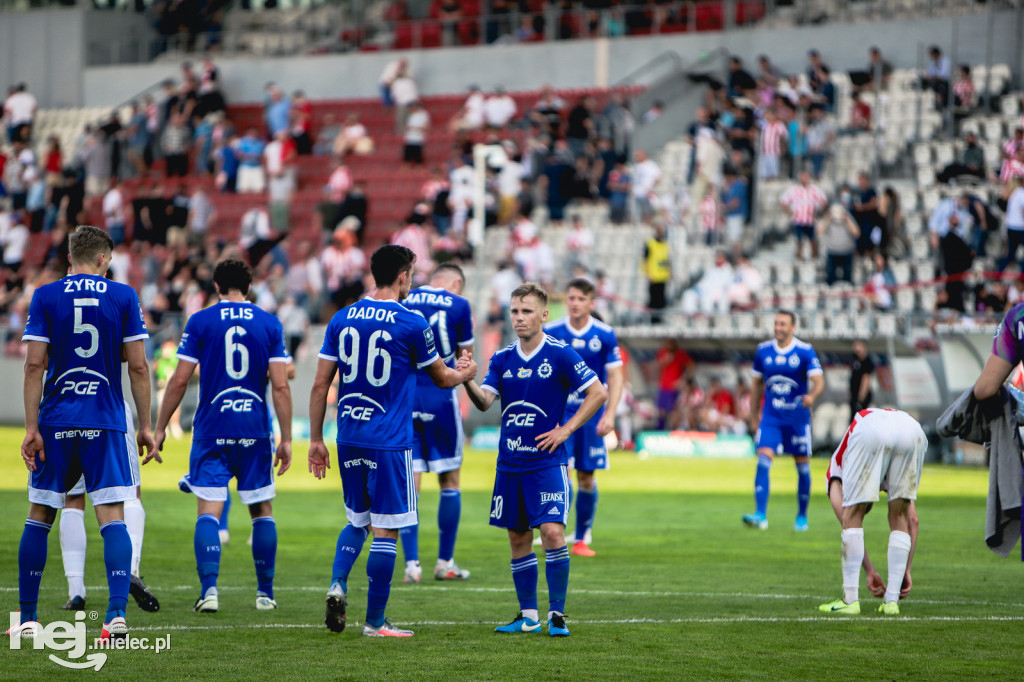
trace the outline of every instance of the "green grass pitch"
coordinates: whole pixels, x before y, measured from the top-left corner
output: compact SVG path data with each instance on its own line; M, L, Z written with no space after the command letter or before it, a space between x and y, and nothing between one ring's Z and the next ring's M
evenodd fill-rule
M170 442L164 463L143 468L147 527L141 572L162 602L159 614L141 613L130 600L128 620L133 637L171 635L170 651L112 651L102 671L70 671L51 663L45 651L14 651L0 638L0 679L58 679L102 676L116 680L205 679L410 679L414 680L607 679L1021 679L1022 567L1017 558L999 559L982 543L987 471L927 466L919 498L920 538L913 573L915 586L898 619L883 619L862 583L863 616L841 620L818 613L817 604L840 595L839 530L823 490L826 461L814 460L809 533L794 534L795 472L783 459L775 466L767 532L744 529L739 517L751 508L754 461L639 459L630 453L614 453L611 471L599 475L601 496L594 538L595 558L573 558L567 609L572 636L498 635L492 630L517 612L505 533L487 525L494 454L468 451L463 476L463 513L456 558L473 575L467 583L437 583L431 578L436 539L437 477L426 476L421 501L421 553L425 570L423 585L403 586L400 554L388 615L417 634L409 640L370 640L359 635L365 600L365 550L351 576L350 627L340 635L328 632L321 622L337 533L345 523L336 468L320 483L306 472L306 444L297 444L295 466L279 480L275 511L279 533L276 588L279 610L257 613L246 509L236 503L231 512L231 543L224 548L220 575L221 609L216 615L190 612L198 591L192 547L195 501L175 488L187 462L187 441ZM8 611L17 609L17 549L26 510L25 471L17 453L22 431L0 429L0 501L7 512L0 523L0 594ZM68 619L59 608L66 597L57 526L53 528L39 611L44 621ZM101 543L92 512L88 511L87 610L104 611L106 600ZM884 514L875 511L866 522L867 547L884 576L886 534ZM542 610L547 604L542 568L539 592ZM92 637L100 624L88 621Z

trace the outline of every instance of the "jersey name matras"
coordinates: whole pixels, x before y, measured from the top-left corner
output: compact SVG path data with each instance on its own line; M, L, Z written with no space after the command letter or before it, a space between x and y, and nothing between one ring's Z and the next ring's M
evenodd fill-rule
M453 304L453 299L451 295L446 295L427 291L415 290L406 297L404 305L419 304L435 306L451 307Z
M361 306L359 307L353 306L348 309L346 319L359 319L374 320L380 322L385 322L393 324L397 323L396 316L396 311L368 306Z

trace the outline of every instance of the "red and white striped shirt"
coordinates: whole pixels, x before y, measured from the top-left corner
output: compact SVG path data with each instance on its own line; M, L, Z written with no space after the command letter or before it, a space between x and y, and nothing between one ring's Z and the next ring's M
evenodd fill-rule
M327 183L327 189L331 200L337 203L342 202L345 198L352 185L352 181L351 174L346 166L340 166L332 172Z
M428 179L422 186L420 193L421 200L422 199L433 202L441 191L448 189L449 185L446 181L440 180Z
M760 148L760 153L765 155L778 157L782 153L784 140L788 140L788 132L786 126L783 122L776 120L763 126L761 131Z
M354 246L344 249L340 249L332 245L326 248L321 254L320 261L329 291L336 291L343 285L362 279L366 269L366 257L362 250Z
M813 185L805 186L798 184L792 186L785 191L779 202L791 212L793 223L799 225L813 225L816 214L827 205L827 200L823 192L817 187Z
M721 216L720 205L717 199L713 196L705 196L700 202L698 207L701 223L701 227L704 232L713 232L718 230L721 224Z
M1000 176L1000 181L1005 183L1015 178L1024 178L1024 162L1017 158L1010 158L1005 160L1001 167Z
M415 268L418 273L429 272L433 267L430 251L430 246L426 232L421 226L411 223L404 228L394 233L391 239L392 244L406 247L413 251L417 258Z

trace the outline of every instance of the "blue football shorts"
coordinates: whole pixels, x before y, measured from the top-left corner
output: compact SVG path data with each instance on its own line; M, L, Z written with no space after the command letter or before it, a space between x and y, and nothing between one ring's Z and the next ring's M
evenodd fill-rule
M498 471L495 478L490 515L490 525L524 532L541 524L555 522L566 525L569 505L569 480L566 466L560 465L535 471L518 473Z
M569 467L579 471L590 472L609 469L609 460L604 438L597 434L598 414L571 434L565 442L565 446L569 459Z
M378 528L397 529L417 524L417 503L413 474L411 449L378 449L337 443L339 467L347 518L353 525L361 528L371 525Z
M276 493L273 469L273 449L269 437L232 439L228 438L214 438L194 439L190 455L189 482L192 491L198 498L209 501L225 501L228 496L228 483L232 477L236 479L239 497L244 504L253 504L273 499Z
M769 449L776 454L786 454L796 456L811 456L811 428L809 423L795 424L762 421L756 434L755 445L756 450Z
M450 391L419 390L416 399L416 408L413 414L414 423L413 471L417 473L442 473L459 469L462 465L464 438L463 426L456 393L454 389Z
M87 492L93 506L127 501L137 498L136 488L139 484L137 460L134 466L126 444L126 433L119 431L85 428L62 428L41 426L40 430L44 443L45 461L41 462L37 459L37 468L29 477L29 502L60 509L64 507L66 495L83 478L82 492Z

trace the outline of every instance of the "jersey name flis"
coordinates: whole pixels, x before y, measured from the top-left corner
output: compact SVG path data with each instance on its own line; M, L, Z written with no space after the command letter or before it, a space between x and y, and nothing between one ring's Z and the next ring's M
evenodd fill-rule
M58 440L73 438L95 439L101 435L101 430L97 429L70 429L68 430L54 432L54 438Z
M220 316L221 320L253 320L253 310L248 307L245 308L222 308L220 311Z
M353 306L349 308L346 319L359 319L374 320L380 322L397 323L396 316L396 311L377 308L369 306L361 306L359 307Z
M64 293L77 293L83 291L89 291L97 293L105 293L108 289L106 280L78 279L65 279L65 284Z
M251 447L257 443L257 439L216 439L216 445L240 445L243 447Z

